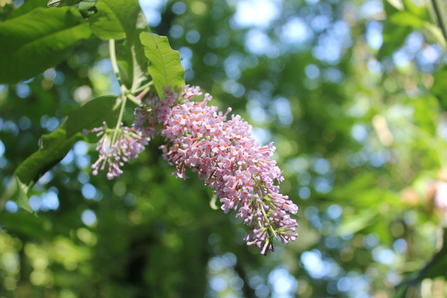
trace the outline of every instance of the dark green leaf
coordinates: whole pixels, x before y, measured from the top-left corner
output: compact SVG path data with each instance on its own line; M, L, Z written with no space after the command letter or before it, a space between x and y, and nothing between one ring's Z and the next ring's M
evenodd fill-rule
M155 87L159 96L163 96L163 92L162 87L167 86L172 86L183 90L184 84L184 74L185 72L181 64L179 52L175 51L171 48L167 37L159 36L152 33L142 33L140 36L141 42L145 47L145 54L149 61L148 70L154 82Z
M31 12L4 22L0 24L0 64L2 67L2 71L0 75L0 83L14 83L20 80L28 79L58 64L66 58L79 40L91 37L91 31L88 23L84 22L78 11L72 8L51 9L37 8Z
M401 10L397 8L394 4L387 0L382 0L385 12L389 18L392 14L393 14L397 12L401 11Z
M15 18L30 12L36 8L39 7L47 7L47 0L27 0L29 1L25 1L25 3L18 8L13 11L7 18L8 20L14 18Z
M1 221L6 227L9 231L34 238L43 239L47 238L52 238L54 234L48 229L48 225L44 224L49 222L47 218L45 221L45 215L42 215L38 218L30 216L27 214L22 212L10 213L4 212L1 216Z
M427 278L434 279L438 277L442 277L447 278L447 270L446 272L447 265L447 228L444 227L442 230L442 239L438 239L443 245L439 251L433 255L432 259L420 270L412 273L410 277L401 283L397 288L396 295L395 293L394 298L401 298L407 297L406 295L410 287L415 286L424 279Z
M90 129L96 126L100 126L102 122L108 119L115 119L119 105L115 97L100 97L89 102L77 110L70 113L65 122L57 129L49 134L42 137L39 150L26 159L16 170L15 174L23 184L28 185L39 178L43 174L60 161L68 152L72 147L77 138L81 136L82 129Z
M383 38L383 43L381 47L377 56L380 60L386 57L391 55L397 49L402 46L406 38L412 31L411 27L407 26L399 26L395 25L390 22L386 22L384 26L383 33L382 32Z
M431 89L432 93L436 96L439 101L442 108L446 111L447 111L447 67L445 64L444 66L436 71L433 76L434 76L434 81L433 85Z

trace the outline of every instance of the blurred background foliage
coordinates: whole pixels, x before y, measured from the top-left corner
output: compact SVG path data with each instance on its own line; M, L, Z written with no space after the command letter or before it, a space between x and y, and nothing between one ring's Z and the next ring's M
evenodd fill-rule
M13 201L6 201L0 216L0 297L137 297L379 297L446 297L447 244L443 246L444 213L447 197L447 118L444 110L447 106L444 40L429 3L412 1L278 0L155 1L141 0L141 5L154 33L168 36L172 47L180 52L188 84L200 86L214 96L213 104L224 110L230 106L254 126L254 134L262 145L274 140L277 150L276 158L286 177L280 188L299 206L299 239L285 247L278 244L275 252L263 258L257 249L244 245L245 226L233 217L212 209L211 193L192 172L187 182L170 176L173 170L161 157L158 147L164 140L155 139L139 159L126 166L120 178L109 182L103 173L92 177L90 166L96 158L95 144L80 140L62 161L43 176L33 188L30 203L38 219L19 209ZM0 193L4 193L16 167L38 148L39 137L56 129L69 112L95 97L120 93L111 67L107 43L92 38L78 43L69 59L30 80L0 87ZM0 20L46 5L47 0L1 0ZM132 122L132 111L129 107L127 121Z

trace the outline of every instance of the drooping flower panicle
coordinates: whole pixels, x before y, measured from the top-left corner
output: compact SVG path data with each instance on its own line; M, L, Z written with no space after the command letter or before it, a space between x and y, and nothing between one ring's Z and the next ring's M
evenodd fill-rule
M202 102L189 101L193 97L202 94L199 88L186 86L181 97L170 88L164 88L165 100L151 99L150 103L141 106L135 110L136 119L133 128L146 138L150 138L156 133L160 133L168 143L161 147L165 158L177 168L173 174L177 177L186 179L186 168L190 168L199 175L220 199L225 214L234 209L238 211L236 216L249 226L249 231L244 240L250 245L256 244L261 250L261 254L266 254L268 250L274 251L273 238L278 238L285 244L296 239L297 222L289 216L297 213L298 208L288 197L281 194L276 183L285 180L275 162L270 159L275 149L272 143L261 148L251 135L252 127L238 115L232 115L230 120L225 120L232 109L228 109L225 114L217 111L217 107L206 105L213 98L206 93ZM161 130L156 130L161 123Z
M186 86L180 98L170 87L163 88L165 99L149 98L148 102L140 105L135 111L135 121L132 128L120 126L119 129L108 129L106 125L86 132L96 132L101 138L96 149L99 153L99 158L92 166L94 175L107 167L109 180L119 176L122 172L121 167L132 158L136 158L151 138L157 133L161 134L167 142L162 148L164 158L177 167L174 173L175 177L186 179L186 169L189 168L198 174L220 199L222 203L221 209L226 213L232 210L238 211L236 216L249 226L248 234L244 239L248 245L257 245L261 250L261 254L266 255L268 250L274 251L273 238L278 238L285 244L296 239L298 235L296 231L297 223L289 214L297 214L298 208L287 196L280 194L279 187L275 184L284 180L281 171L271 157L275 150L272 142L262 148L251 135L252 127L238 115L233 115L227 120L231 107L224 113L218 111L217 107L206 105L212 98L209 94L205 94L201 102L189 101L192 97L202 95L199 87Z

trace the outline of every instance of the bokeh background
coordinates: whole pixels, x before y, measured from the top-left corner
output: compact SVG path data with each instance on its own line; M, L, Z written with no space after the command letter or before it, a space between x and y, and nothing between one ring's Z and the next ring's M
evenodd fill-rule
M332 0L247 0L185 1L141 0L140 4L154 33L168 36L172 47L180 52L188 84L200 86L215 97L211 103L225 111L228 107L252 124L255 137L262 145L274 141L277 148L276 159L286 179L280 187L298 206L299 238L285 247L278 242L275 252L264 258L256 247L247 247L243 241L247 229L234 215L213 209L212 194L192 172L186 182L170 176L174 169L162 159L158 148L164 141L156 138L140 157L124 168L124 175L110 182L103 173L92 177L90 166L96 159L95 144L80 140L64 159L42 177L33 189L30 204L38 214L38 219L19 209L14 201L6 201L0 215L0 297L57 297L64 298L87 297L225 297L277 297L398 297L396 286L413 277L407 297L446 297L447 254L442 246L444 208L447 195L447 118L433 84L442 89L442 80L436 77L445 60L442 37L432 18L430 3ZM106 42L91 39L79 43L68 60L32 79L15 85L0 85L0 193L5 193L15 167L38 148L38 137L56 129L70 111L98 96L120 93L112 71ZM1 0L0 20L4 20L12 9L22 6L23 0ZM46 7L46 0L24 0ZM410 13L406 18L390 17L398 12ZM436 251L435 269L427 265ZM132 111L129 107L125 121L132 123ZM423 25L414 20L414 15L426 18Z

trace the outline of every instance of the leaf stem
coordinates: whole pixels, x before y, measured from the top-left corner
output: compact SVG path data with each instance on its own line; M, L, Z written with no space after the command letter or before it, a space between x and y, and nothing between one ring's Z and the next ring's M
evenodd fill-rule
M151 81L146 84L142 86L135 90L135 93L142 91L149 88L150 86L154 84L154 83L155 82Z
M128 90L123 83L119 72L119 69L116 57L115 43L115 39L109 39L109 53L113 71L114 71L115 75L120 86L120 88L122 92L121 97L120 95L122 101L119 114L115 128L112 138L111 145L112 145L112 147L116 140L118 134L124 113L126 103L129 92Z
M123 94L122 96L121 94L121 99L122 101L119 114L115 128L112 138L111 145L113 146L114 142L115 143L118 132L120 129L121 121L123 117L126 103L127 99L127 96Z
M122 81L120 74L118 65L116 57L115 42L115 40L113 39L109 39L109 53L112 66L112 68L119 84L120 86L120 88L123 94L126 94L128 91L123 82Z
M136 104L139 105L141 104L141 100L138 99L140 98L136 97L130 93L128 93L127 92L126 97Z
M447 26L445 16L444 18L445 12L441 3L440 0L432 0L433 8L435 12L438 23L438 25L440 28L443 34L444 39L447 41Z

